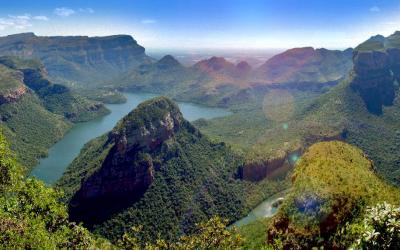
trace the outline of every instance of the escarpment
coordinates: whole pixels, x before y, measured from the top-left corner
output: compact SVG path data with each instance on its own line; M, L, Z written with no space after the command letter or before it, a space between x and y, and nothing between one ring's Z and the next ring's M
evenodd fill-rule
M173 137L184 126L185 126L182 115L175 104L166 99L161 98L154 101L151 107L145 106L138 110L131 112L128 116L121 120L114 130L108 134L108 142L113 145L102 164L101 169L95 173L83 182L80 189L75 195L70 204L72 219L83 219L90 214L94 214L93 218L104 219L101 214L92 211L94 208L101 204L103 208L108 204L112 204L113 210L117 210L138 200L154 181L154 171L160 167L157 161L153 162L152 154L158 151L165 150L166 145L165 142ZM109 203L113 200L117 200L117 203Z
M40 59L46 67L49 73L49 77L52 81L69 85L82 84L87 85L95 83L99 84L111 79L128 70L130 70L142 64L150 63L153 60L145 54L145 49L141 46L129 35L118 35L102 37L72 36L37 36L32 33L24 33L0 37L0 55L16 56L34 59Z
M397 32L386 38L380 35L372 37L368 40L357 47L354 52L353 59L354 66L353 71L353 78L351 84L352 88L358 92L364 101L368 110L374 114L380 115L383 111L383 106L392 106L395 98L396 85L400 77L400 48L397 43L400 39L400 32Z
M159 97L142 103L119 122L111 132L90 142L67 170L58 185L66 190L69 206L70 219L81 222L90 227L98 228L105 237L114 238L117 233L111 228L138 225L157 217L157 223L147 224L143 234L153 236L162 231L173 238L183 232L188 232L194 228L195 223L214 214L218 214L232 220L239 218L244 208L243 191L240 187L241 182L235 178L242 159L222 143L213 143L196 128L184 119L177 105L167 98ZM177 221L173 226L167 221ZM226 203L219 200L229 200L233 202ZM160 212L169 214L160 217ZM131 214L141 214L132 218Z
M25 94L27 90L26 87L22 86L20 86L15 89L9 91L8 93L4 94L0 94L0 105L8 103L16 102L21 99L24 94Z

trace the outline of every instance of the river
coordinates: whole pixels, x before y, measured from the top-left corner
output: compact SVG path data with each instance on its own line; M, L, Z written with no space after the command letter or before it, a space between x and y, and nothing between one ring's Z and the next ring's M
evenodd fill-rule
M246 225L255 221L270 217L271 217L276 214L278 208L279 207L275 205L286 196L287 190L286 190L272 196L265 200L256 207L245 217L237 221L233 224L234 226L239 227Z
M42 158L37 166L31 171L31 176L35 176L48 184L52 184L60 178L70 163L77 157L85 143L109 131L115 126L118 121L136 107L142 102L157 96L156 94L138 93L123 93L127 99L127 102L122 104L107 104L106 106L111 112L110 114L87 122L79 123L73 126L64 137L50 148L46 158ZM196 104L183 102L177 102L183 115L187 120L192 121L202 118L208 119L225 116L232 113L225 109L201 106Z

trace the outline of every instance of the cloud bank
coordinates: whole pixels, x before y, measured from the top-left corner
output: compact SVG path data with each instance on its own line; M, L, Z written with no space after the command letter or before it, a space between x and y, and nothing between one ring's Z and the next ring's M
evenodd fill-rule
M72 9L65 7L59 7L61 8L57 8L54 10L54 14L61 17L67 17L72 15L76 13L76 11Z

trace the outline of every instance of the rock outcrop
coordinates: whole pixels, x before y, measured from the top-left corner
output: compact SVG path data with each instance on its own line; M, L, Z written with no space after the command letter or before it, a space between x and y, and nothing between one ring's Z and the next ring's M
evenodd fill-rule
M222 143L213 143L200 133L197 129L184 119L176 104L164 97L158 97L143 103L121 120L111 132L88 143L79 156L67 170L60 182L60 186L65 188L69 205L70 218L75 221L82 222L89 227L96 226L105 237L120 238L122 231L116 231L115 227L125 230L134 225L143 225L143 234L154 238L159 232L173 239L181 234L190 232L196 223L213 214L218 214L233 221L241 216L244 207L241 182L234 177L243 161ZM231 202L220 202L227 199Z
M25 86L20 86L10 91L6 94L1 94L0 97L0 105L8 103L10 103L18 101L25 94L27 90Z
M154 173L160 166L159 160L155 162L151 155L162 150L166 150L166 146L165 142L175 136L182 127L189 128L194 131L195 129L183 119L183 117L176 104L165 98L158 98L144 103L121 120L113 130L108 134L108 142L113 145L106 157L100 169L82 183L80 190L75 194L70 204L71 218L75 220L90 220L93 222L104 220L106 215L112 211L116 211L138 200L147 190L154 180ZM107 203L113 207L111 208L99 211L93 209L97 206L107 207Z
M398 42L400 41L400 32L397 32L386 38L380 35L372 37L368 40L357 47L354 52L353 59L354 66L353 71L353 76L351 84L352 88L359 93L364 101L367 108L371 113L378 115L382 114L383 110L383 106L392 106L395 96L396 81L400 81L400 46Z

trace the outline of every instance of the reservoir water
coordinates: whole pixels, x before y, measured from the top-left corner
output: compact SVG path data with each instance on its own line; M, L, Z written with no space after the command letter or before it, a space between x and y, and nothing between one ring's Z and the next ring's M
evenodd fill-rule
M279 205L279 201L282 201L283 197L285 197L287 190L286 190L272 196L265 200L256 207L245 217L233 223L234 226L239 227L246 225L255 221L270 217L271 217L277 213Z
M153 94L139 93L123 93L127 99L127 102L123 104L107 104L106 106L111 112L110 114L88 122L78 123L58 142L49 149L48 157L41 159L38 165L32 170L31 175L36 177L48 184L52 184L60 178L67 167L79 153L82 148L88 141L101 135L109 131L115 126L118 121L132 110L139 104L158 95ZM229 115L231 112L225 109L208 107L198 105L190 103L177 102L183 115L187 120L192 121L201 118L209 119Z

